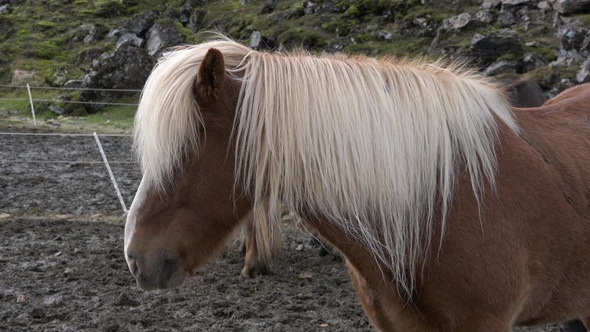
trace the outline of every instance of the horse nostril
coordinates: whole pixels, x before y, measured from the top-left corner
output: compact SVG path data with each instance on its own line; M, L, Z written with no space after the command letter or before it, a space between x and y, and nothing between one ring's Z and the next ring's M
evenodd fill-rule
M137 262L134 254L128 254L127 257L127 261L129 268L131 272L134 276L137 276L138 270Z

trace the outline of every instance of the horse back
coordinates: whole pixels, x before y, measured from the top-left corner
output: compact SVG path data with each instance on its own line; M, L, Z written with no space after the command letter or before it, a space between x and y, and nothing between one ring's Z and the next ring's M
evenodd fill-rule
M520 137L541 156L543 161L552 172L568 202L583 216L590 217L590 84L586 92L539 108L523 110L515 109L515 115L522 130Z

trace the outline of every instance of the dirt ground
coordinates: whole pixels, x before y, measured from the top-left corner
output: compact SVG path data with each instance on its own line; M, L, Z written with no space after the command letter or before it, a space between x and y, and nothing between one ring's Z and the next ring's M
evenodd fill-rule
M288 226L283 239L283 253L268 275L245 279L238 277L244 258L237 247L231 247L224 257L219 257L203 267L179 289L168 291L143 292L137 286L125 263L122 250L124 219L122 209L93 137L83 136L41 136L0 134L0 331L319 331L375 331L368 322L352 288L344 264L332 256L318 256L319 249L304 232ZM141 178L130 149L130 137L102 136L100 139L128 208ZM564 331L559 325L553 325L525 331Z

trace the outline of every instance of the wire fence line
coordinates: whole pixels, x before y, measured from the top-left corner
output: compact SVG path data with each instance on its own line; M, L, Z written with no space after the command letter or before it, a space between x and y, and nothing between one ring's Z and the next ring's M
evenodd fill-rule
M59 87L37 86L29 86L30 89L41 90L57 90L72 91L70 90L77 91L90 91L123 92L140 92L143 90L133 89L112 89L90 88L86 88L64 87ZM18 85L0 85L0 88L17 89L27 89L26 85L22 86Z
M5 163L51 164L62 164L66 163L75 164L104 164L108 173L117 196L124 212L128 211L125 203L123 199L114 175L109 164L138 164L133 161L108 161L106 154L102 147L99 137L96 132L89 134L46 133L7 132L0 132L0 135L31 136L50 136L75 137L94 137L99 150L102 157L102 161L90 160L50 160L30 159L26 160L18 159L0 159L0 163ZM34 99L31 90L75 91L120 92L127 92L140 93L142 90L126 89L97 89L66 87L54 87L32 86L28 84L26 86L12 85L0 85L0 89L11 90L24 89L28 95L28 98L0 97L0 105L4 102L17 101L21 102L25 101L29 102L35 127L37 127L34 104L37 102L81 104L120 106L137 106L137 103L98 102L86 101L80 101L57 99ZM111 134L102 134L99 136L108 136L131 137L131 135Z
M90 138L94 137L97 146L103 160L66 160L34 159L0 159L0 164L66 164L85 164L89 165L100 164L104 164L118 199L119 200L124 213L128 212L128 209L121 194L116 178L111 169L110 164L127 165L137 165L137 161L122 160L124 161L109 161L100 141L99 136L116 137L131 137L131 135L115 134L101 134L99 135L95 132L91 134L48 133L11 132L0 132L0 136L19 136L24 137L31 136L51 136L70 137L72 138L77 137Z
M24 136L60 136L83 137L93 137L94 135L95 134L75 133L39 133L19 132L0 132L0 135ZM128 134L98 134L99 136L118 137L132 137L132 135Z
M102 105L125 106L136 106L139 104L135 103L127 103L105 102L93 102L75 101L63 100L43 99L32 99L32 101L37 102L52 102L59 103L82 104ZM29 99L27 98L0 98L0 101L29 101Z
M26 90L28 94L28 98L20 98L0 97L0 103L4 101L30 101L32 110L34 109L33 102L63 103L68 104L93 105L114 106L137 106L137 103L102 102L86 101L79 101L56 99L34 99L31 90L43 90L66 91L86 91L109 92L131 92L139 94L142 90L134 89L114 89L92 88L61 87L35 86L31 86L27 84L23 86L19 85L0 85L0 89L15 90L21 89Z

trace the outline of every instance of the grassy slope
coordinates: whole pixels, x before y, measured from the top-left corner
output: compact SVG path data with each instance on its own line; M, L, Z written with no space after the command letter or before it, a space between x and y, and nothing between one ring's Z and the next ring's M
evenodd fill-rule
M414 56L426 54L436 32L420 28L417 19L439 26L443 19L467 11L474 13L478 11L477 1L463 0L458 6L455 1L435 1L425 7L417 0L318 0L313 2L318 10L313 14L306 14L306 2L299 0L279 0L274 12L262 13L267 0L252 0L245 6L237 0L197 0L189 13L195 17L200 30L218 30L247 43L253 31L260 30L265 44L270 48L302 46L315 52L326 50L373 55L388 54ZM112 51L117 40L104 38L90 44L83 41L93 27L105 35L112 29L120 28L129 17L151 10L162 12L167 10L177 14L184 1L90 0L23 0L21 4L11 6L13 12L1 15L10 22L10 33L0 33L0 84L9 84L13 70L35 71L36 75L31 85L46 86L54 84L56 76L62 76L65 80L78 79L88 71L92 60L83 56L88 49L98 49L107 53ZM134 107L117 106L99 114L76 120L82 125L99 126L116 124L118 130L129 130ZM524 31L521 26L512 27L521 32L525 42L535 40L541 47L534 50L553 58L556 39L542 30L544 21L537 25L533 19L530 30ZM0 100L0 121L25 116L29 113L27 100L9 101ZM446 48L467 49L474 31L463 33L445 35L441 44ZM35 99L52 99L64 94L76 101L77 93L37 90ZM0 98L27 99L26 90L9 90L0 88ZM200 42L199 35L177 23L188 44ZM47 109L48 103L41 103L35 107L40 119L57 117ZM379 35L389 31L394 38L387 42ZM83 108L73 106L73 115L84 115ZM498 27L489 26L477 30L493 29ZM134 103L133 97L122 102Z

